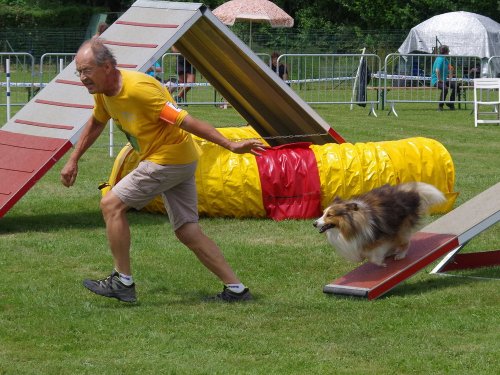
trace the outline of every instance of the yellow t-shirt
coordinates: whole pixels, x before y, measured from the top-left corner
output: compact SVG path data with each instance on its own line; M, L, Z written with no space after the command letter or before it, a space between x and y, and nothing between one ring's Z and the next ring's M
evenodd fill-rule
M185 164L193 162L198 159L198 152L190 133L184 131L179 126L188 114L185 110L181 110L174 125L169 124L159 118L160 114L166 102L174 102L169 92L155 78L140 72L120 70L122 77L122 90L115 96L107 96L103 94L94 94L95 107L94 105L93 115L99 122L106 123L111 117L119 129L124 132L132 146L138 153L141 160L148 160L161 165L172 164Z

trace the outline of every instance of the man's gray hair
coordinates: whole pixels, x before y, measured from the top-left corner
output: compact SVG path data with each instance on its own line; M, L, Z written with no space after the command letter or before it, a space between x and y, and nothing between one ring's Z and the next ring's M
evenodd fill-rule
M97 66L101 66L107 62L111 63L113 67L116 67L117 62L115 57L109 48L105 46L102 39L97 37L93 37L93 38L86 41L81 45L80 50L88 46L90 47L94 56L95 62Z

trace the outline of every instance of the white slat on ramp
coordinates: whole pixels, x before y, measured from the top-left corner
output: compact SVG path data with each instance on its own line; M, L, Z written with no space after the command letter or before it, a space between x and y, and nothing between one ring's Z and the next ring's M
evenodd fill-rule
M341 295L349 295L374 299L384 294L434 261L462 246L477 235L500 221L500 182L493 186L427 226L413 236L410 245L407 257L402 260L387 259L387 267L382 267L369 263L365 263L342 277L335 280L323 288L324 292ZM493 251L488 254L478 253L477 257L482 259L482 266L491 266L500 265L499 251ZM468 261L477 267L480 262ZM467 258L473 258L475 254L467 254Z
M180 3L160 1L138 1L101 35L105 42L114 53L120 68L145 71L152 65L176 42L179 49L208 80L240 113L262 136L305 135L293 141L309 141L317 144L345 141L332 128L303 101L266 65L203 5L199 3ZM93 107L93 99L74 74L75 66L73 61L0 130L0 218L78 141L84 125L91 115ZM274 143L284 143L286 139L277 139ZM29 166L19 165L19 160L25 161Z

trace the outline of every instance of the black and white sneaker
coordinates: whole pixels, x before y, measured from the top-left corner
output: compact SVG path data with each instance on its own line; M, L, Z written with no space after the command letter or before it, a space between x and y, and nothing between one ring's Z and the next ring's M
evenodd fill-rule
M125 285L120 281L118 272L114 271L107 278L99 280L95 280L85 279L82 284L88 289L94 293L103 296L117 299L124 302L136 302L135 284L128 286Z
M227 302L231 303L232 302L239 302L252 300L252 296L248 288L246 288L240 293L236 293L232 291L226 286L224 286L223 291L210 299L213 301Z

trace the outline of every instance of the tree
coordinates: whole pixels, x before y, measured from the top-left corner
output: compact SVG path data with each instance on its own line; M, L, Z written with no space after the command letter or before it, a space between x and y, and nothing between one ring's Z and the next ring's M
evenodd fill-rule
M366 29L409 29L419 23L435 15L458 10L467 11L484 15L498 21L500 14L500 1L495 2L490 0L421 0L417 1L397 0L390 1L382 0L336 0L351 12L359 17L359 26Z
M321 30L325 32L330 32L339 28L352 27L363 30L408 30L412 27L435 15L447 12L461 10L468 11L484 15L498 21L500 20L500 0L494 1L488 0L359 0L272 0L295 19L295 29L304 30ZM11 26L9 20L22 20L24 27L31 23L35 26L41 24L37 19L37 14L43 14L46 19L48 12L54 9L81 7L86 10L84 14L94 11L120 12L126 11L136 0L0 0L0 16L7 18L0 21L0 27ZM185 2L198 2L203 1L210 9L214 9L227 0L191 0ZM70 22L59 17L52 19L54 28ZM79 16L80 24L88 21ZM46 20L41 23L46 26Z

